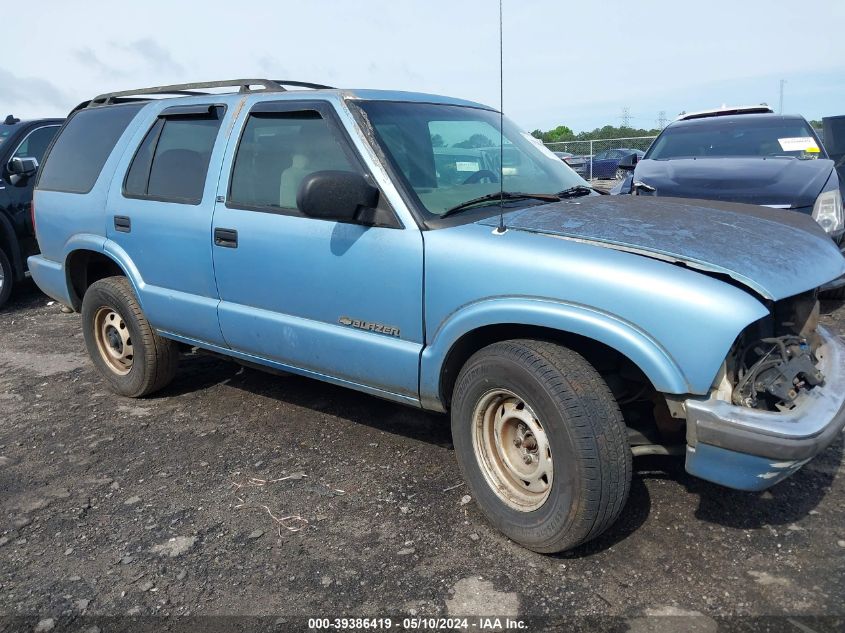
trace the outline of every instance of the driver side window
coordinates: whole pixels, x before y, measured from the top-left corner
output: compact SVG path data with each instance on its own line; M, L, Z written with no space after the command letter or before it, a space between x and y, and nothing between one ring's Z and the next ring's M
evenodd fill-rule
M48 146L59 129L59 125L41 127L30 132L20 144L11 158L35 158L40 164Z
M228 203L252 209L283 209L299 212L296 198L300 185L304 178L314 172L328 170L359 171L350 161L331 129L329 124L316 110L267 113L252 113L246 123L234 162Z

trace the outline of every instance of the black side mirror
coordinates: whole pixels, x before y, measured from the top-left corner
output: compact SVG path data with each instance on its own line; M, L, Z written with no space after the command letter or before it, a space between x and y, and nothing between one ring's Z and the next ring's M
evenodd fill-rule
M628 171L634 170L639 160L639 156L635 153L631 153L621 159L617 168Z
M311 173L303 179L297 193L297 205L301 212L310 217L343 222L352 222L356 220L361 210L374 208L378 205L379 192L377 188L369 184L361 174L346 171L326 170Z
M37 159L29 157L13 157L7 165L7 170L9 174L9 180L12 185L17 185L22 181L34 175L38 168L38 163Z
M9 162L7 167L10 174L21 176L30 176L36 173L38 166L38 162L36 158L26 157L14 157Z

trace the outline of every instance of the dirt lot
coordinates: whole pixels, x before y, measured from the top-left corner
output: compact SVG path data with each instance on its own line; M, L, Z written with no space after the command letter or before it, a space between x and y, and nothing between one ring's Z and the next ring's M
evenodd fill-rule
M185 357L175 383L151 399L133 401L109 394L85 354L78 315L63 314L29 283L0 315L0 615L0 630L33 629L40 620L53 619L58 629L83 630L98 616L157 615L267 615L262 625L278 627L302 617L492 614L539 618L611 616L615 630L644 630L642 616L704 614L672 629L712 631L726 622L758 623L733 616L789 615L766 630L836 631L845 621L800 619L800 615L845 617L845 475L842 438L791 479L762 494L737 493L688 477L677 458L637 460L631 497L620 522L599 540L562 556L541 556L522 549L490 528L472 502L468 504L451 448L447 419L298 377L269 375L205 355ZM826 321L845 333L845 307L829 305Z

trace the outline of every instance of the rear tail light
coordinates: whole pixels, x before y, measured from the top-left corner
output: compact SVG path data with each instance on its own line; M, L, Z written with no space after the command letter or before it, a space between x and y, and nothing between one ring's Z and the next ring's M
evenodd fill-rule
M37 238L37 233L35 219L35 204L34 199L30 204L30 213L33 233Z

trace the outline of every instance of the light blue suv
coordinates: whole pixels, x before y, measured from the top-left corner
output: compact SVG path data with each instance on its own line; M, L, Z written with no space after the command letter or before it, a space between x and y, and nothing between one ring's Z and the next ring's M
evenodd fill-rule
M407 405L450 413L455 451L472 495L491 522L512 539L538 552L561 551L596 537L617 518L629 494L632 455L685 453L689 473L734 488L759 491L787 477L836 438L845 423L845 345L819 324L815 288L845 273L842 256L812 218L785 211L695 200L599 196L571 169L490 107L427 94L335 89L309 84L251 79L164 87L103 95L74 110L45 158L35 193L34 220L42 254L28 260L32 276L46 293L82 314L84 336L92 361L117 394L140 398L173 380L180 349L196 348L350 387Z

